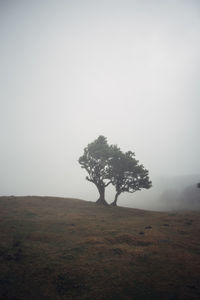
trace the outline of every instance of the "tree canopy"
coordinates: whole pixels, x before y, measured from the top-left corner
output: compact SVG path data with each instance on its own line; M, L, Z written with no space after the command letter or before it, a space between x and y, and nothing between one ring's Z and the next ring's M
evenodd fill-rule
M88 145L84 150L84 154L79 158L79 164L80 162L82 168L84 168L87 172L89 176L86 177L87 180L95 184L99 192L100 196L96 203L107 204L105 200L105 187L109 185L111 183L110 174L110 167L109 163L110 153L110 148L107 142L107 139L103 136L99 136L95 141L89 144Z
M133 193L137 191L143 189L141 188L149 189L152 185L151 181L149 179L148 170L145 169L143 165L140 165L138 161L134 158L135 154L133 152L129 151L124 153L121 152L120 155L113 160L112 175L113 175L112 179L112 183L115 187L116 193L114 201L113 200L112 205L116 205L118 197L121 193L126 192Z
M84 150L84 154L79 158L79 162L83 168L87 171L88 175L86 178L89 181L95 184L99 192L99 198L96 203L107 205L105 198L105 189L110 183L115 187L116 193L114 201L113 200L112 205L116 205L118 197L121 193L126 192L132 193L139 190L143 188L149 189L152 185L149 179L148 172L135 158L135 154L130 151L123 153L117 145L108 145L107 140L104 136L99 136L95 141L89 144Z

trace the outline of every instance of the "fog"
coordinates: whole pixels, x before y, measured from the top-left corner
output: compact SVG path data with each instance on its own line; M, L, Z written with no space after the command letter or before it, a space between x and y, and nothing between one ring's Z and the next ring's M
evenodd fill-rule
M77 162L86 146L100 135L106 136L110 144L116 144L124 151L133 150L137 158L148 170L154 186L150 189L131 194L125 193L119 197L119 205L152 209L161 209L166 206L162 203L162 194L175 182L172 178L189 178L184 181L183 189L191 184L200 181L200 141L199 137L200 97L199 75L200 65L200 2L196 0L185 0L95 1L61 1L24 1L0 0L0 178L0 195L44 195L70 197L96 201L98 196L95 186L85 180L86 173ZM107 188L106 201L111 202L114 196L112 188Z

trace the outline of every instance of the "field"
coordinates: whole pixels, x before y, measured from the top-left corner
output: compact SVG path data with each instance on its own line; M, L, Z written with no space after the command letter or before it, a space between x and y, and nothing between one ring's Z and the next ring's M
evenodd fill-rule
M48 197L15 197L0 197L0 299L4 300L9 299L15 300L32 299L96 299L114 300L131 299L154 299L158 300L183 299L200 299L200 212L185 211L179 212L155 212L119 207L104 207L98 206L94 203L80 200Z

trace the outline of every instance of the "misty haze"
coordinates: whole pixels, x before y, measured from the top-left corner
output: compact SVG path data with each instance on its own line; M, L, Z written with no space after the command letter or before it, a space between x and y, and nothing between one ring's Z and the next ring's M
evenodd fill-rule
M61 1L60 5L52 1L45 2L35 1L1 1L0 17L1 45L1 96L0 125L1 151L0 190L2 195L35 195L68 196L92 201L96 201L98 196L95 189L84 178L84 171L80 169L77 161L85 146L100 135L105 135L111 144L118 144L125 151L132 150L149 171L153 186L152 190L138 192L132 195L122 195L118 205L151 209L162 208L160 194L170 187L165 183L165 178L188 178L183 185L183 189L191 184L190 178L194 178L194 185L200 180L199 141L199 70L200 34L199 3L195 1L142 1L106 2L84 1ZM111 202L113 198L112 191L107 191L106 199Z
M0 175L1 239L0 250L3 273L0 277L0 299L190 299L198 299L200 282L197 275L199 271L199 254L200 172L200 141L199 137L200 97L199 73L200 67L200 2L196 0L140 0L115 0L100 1L93 0L26 1L0 0ZM30 274L26 279L27 289L16 279L24 276L26 268ZM181 270L180 263L185 271L182 288L180 277ZM162 278L160 286L154 285L157 277ZM92 277L100 280L94 288ZM127 283L118 275L124 272ZM143 272L145 276L138 279L137 274ZM156 270L150 264L155 260ZM35 269L30 268L38 259ZM165 271L161 272L163 266L168 266ZM105 284L111 280L111 287ZM42 282L40 288L37 278ZM170 261L164 260L171 255ZM174 283L170 283L174 274Z

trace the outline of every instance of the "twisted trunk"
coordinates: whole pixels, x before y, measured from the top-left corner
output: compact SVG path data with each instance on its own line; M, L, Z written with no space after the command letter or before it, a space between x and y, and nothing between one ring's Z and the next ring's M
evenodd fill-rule
M114 201L109 205L116 206L117 206L117 201L118 197L120 194L120 192L117 192L115 196L115 197Z
M104 205L108 205L108 204L105 199L105 186L103 185L96 185L99 192L100 197L99 198L96 202L98 204Z

